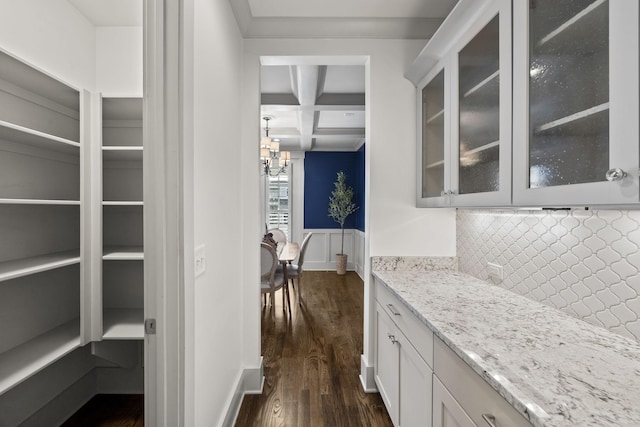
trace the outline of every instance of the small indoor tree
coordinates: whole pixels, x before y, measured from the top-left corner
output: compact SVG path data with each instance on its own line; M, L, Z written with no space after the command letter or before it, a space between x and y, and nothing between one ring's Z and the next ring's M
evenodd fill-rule
M347 255L344 254L344 225L346 218L358 209L353 200L354 193L353 188L346 184L346 174L342 171L337 172L337 179L334 183L334 188L329 199L328 216L341 225L341 249L339 254L337 254L337 261L336 266L338 274L346 274Z

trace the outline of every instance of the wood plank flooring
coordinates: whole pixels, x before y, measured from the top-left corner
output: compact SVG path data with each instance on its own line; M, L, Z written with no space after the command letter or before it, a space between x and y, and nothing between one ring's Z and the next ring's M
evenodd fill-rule
M356 426L393 426L379 394L364 393L359 379L363 321L363 281L352 271L345 276L338 276L333 272L319 272L307 271L304 276L302 285L303 305L297 305L297 292L292 290L292 314L283 312L281 292L276 293L276 304L273 309L262 306L262 350L265 368L265 382L263 394L245 397L235 426L309 426L313 427Z

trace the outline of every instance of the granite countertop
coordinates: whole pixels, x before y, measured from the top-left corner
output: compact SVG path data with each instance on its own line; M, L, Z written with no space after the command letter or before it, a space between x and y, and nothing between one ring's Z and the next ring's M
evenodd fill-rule
M373 274L387 287L443 341L535 426L640 426L640 343L592 325L559 311L468 275L451 270L429 271L388 271L376 270L374 265Z

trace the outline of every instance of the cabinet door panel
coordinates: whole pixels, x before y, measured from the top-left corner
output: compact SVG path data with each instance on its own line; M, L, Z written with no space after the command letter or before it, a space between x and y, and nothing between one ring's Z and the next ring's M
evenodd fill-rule
M445 388L435 375L433 378L433 427L476 427L476 424L471 420L458 403Z
M514 149L514 205L581 206L634 203L638 201L638 170L639 144L637 123L638 109L638 3L630 1L591 0L575 1L536 0L514 3L514 28L524 29L514 33L514 128L516 135ZM621 168L628 175L617 182L607 182L606 173L611 168Z
M395 326L389 317L380 306L376 303L376 332L377 330L376 351L375 380L390 417L395 425L398 425L399 378L399 346L395 341L397 333Z
M457 44L452 59L453 74L451 87L452 119L451 153L452 163L451 182L452 206L497 206L510 204L511 196L511 3L505 0L496 0L491 3Z
M432 371L404 336L400 336L400 374L399 421L401 426L409 427L412 426L429 426L432 416Z
M446 58L430 73L426 77L419 86L417 107L418 113L418 133L419 137L417 159L418 180L417 185L417 204L421 207L431 206L435 207L448 206L449 198L444 194L450 187L450 151L449 147L450 133L450 104L449 100L450 92L448 88L450 81Z

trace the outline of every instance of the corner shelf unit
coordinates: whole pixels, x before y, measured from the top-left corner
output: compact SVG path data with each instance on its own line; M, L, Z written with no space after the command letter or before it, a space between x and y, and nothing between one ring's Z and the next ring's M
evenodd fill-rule
M103 230L102 273L102 321L103 325L102 340L142 340L144 336L144 291L143 270L144 266L143 231L143 179L142 98L102 97L102 208Z
M9 327L0 328L0 398L7 392L65 356L80 346L80 293L82 282L80 273L81 231L80 151L83 143L81 129L87 93L74 88L0 50L0 221L3 231L0 247L0 314Z

